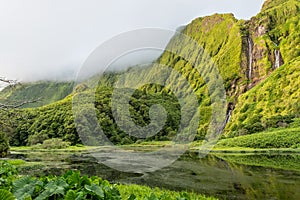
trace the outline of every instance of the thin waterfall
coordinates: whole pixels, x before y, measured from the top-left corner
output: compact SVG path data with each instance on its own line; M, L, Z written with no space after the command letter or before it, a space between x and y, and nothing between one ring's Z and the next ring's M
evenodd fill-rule
M220 131L220 132L224 132L223 131L225 128L228 122L230 121L232 114L233 109L234 109L232 104L229 104L228 107L227 113L224 123L223 123L221 128Z
M230 110L227 115L226 122L226 124L230 121L232 112L232 110Z
M275 61L274 68L276 69L280 67L280 50L275 50L274 53L275 57Z
M250 37L247 38L248 44L248 58L249 56L248 60L249 64L248 69L248 79L251 79L252 77L252 69L253 55L252 56L253 52L253 47L252 42Z

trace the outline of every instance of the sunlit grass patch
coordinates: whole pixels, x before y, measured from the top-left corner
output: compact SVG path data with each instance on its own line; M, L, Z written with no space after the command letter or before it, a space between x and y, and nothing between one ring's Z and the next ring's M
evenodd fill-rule
M131 184L129 185L117 185L118 190L119 189L122 199L129 199L129 197L134 195L135 196L137 200L142 200L146 198L144 197L148 197L148 199L152 199L151 196L154 199L171 200L183 199L208 200L212 200L216 198L211 197L207 197L203 195L198 194L191 192L178 192L157 188L152 188L145 186Z

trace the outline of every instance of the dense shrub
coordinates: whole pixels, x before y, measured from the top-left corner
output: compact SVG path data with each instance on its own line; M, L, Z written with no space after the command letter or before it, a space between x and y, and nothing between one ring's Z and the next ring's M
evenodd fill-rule
M5 133L4 133L0 131L0 157L4 157L8 154L9 146L8 139Z
M38 134L30 135L28 138L28 145L32 145L41 144L46 140L50 138L48 136L47 134L37 133Z
M12 188L12 183L15 179L16 178L18 173L16 167L13 165L12 165L6 161L0 161L0 189L8 189L8 190Z
M66 142L59 138L54 138L46 140L38 147L46 149L61 149L66 148L71 145L70 144L69 142Z
M265 129L261 123L262 122L255 122L255 123L248 125L245 126L245 130L246 129L248 134L257 133L262 131L265 130ZM244 133L246 133L245 131Z
M276 115L278 116L274 116L269 118L265 120L265 124L266 128L277 128L281 126L281 128L284 124L288 124L287 125L293 122L294 116L295 115L288 115L284 116L280 115Z

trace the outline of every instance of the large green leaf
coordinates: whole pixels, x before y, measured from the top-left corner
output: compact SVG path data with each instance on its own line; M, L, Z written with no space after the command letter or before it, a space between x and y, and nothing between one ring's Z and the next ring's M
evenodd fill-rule
M84 193L82 192L77 192L73 190L69 190L64 198L64 200L82 200L86 199Z
M128 198L127 200L136 200L136 196L133 194L131 194Z
M73 188L80 187L81 185L81 179L80 172L78 172L68 171L64 176L65 179L71 188Z
M119 190L114 186L108 185L109 183L107 181L103 181L102 183L103 189L105 193L105 199L116 200L121 200L121 198Z
M48 198L49 197L56 195L64 195L66 190L69 185L67 184L63 178L58 178L54 180L49 182L45 187L45 190L35 199L38 200L43 200Z
M16 180L13 184L13 193L16 197L18 200L22 200L29 196L30 197L33 195L36 187L37 186L39 185L40 187L42 184L42 182L36 179L34 179L31 177L25 176L27 177L20 178L22 179Z
M147 197L146 195L145 200L158 200L157 196L153 193L151 193L151 195Z
M16 199L13 195L13 194L8 191L1 189L0 190L0 199L3 200L15 200Z
M103 198L104 198L104 193L102 189L102 188L97 185L93 183L90 187L90 185L86 185L84 186L86 190L90 192L92 194L96 194L98 197Z

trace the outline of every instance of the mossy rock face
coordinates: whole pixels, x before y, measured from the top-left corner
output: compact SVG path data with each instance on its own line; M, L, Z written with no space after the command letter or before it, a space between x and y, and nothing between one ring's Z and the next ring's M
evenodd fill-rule
M250 134L265 128L277 128L278 124L269 125L274 118L285 118L278 122L282 127L288 126L284 119L298 117L300 113L300 106L299 102L300 96L299 90L300 86L299 78L300 76L299 61L300 51L300 0L268 0L265 3L261 12L245 24L248 23L249 35L253 42L253 75L250 85L250 90L239 96L230 122L226 128L225 135L236 136ZM276 67L276 60L277 58L280 68ZM276 58L275 52L279 52L279 56Z
M299 24L300 2L297 0L269 0L271 1L266 1L260 13L246 22L248 29L248 37L250 37L253 42L253 72L252 83L257 83L269 76L276 68L276 58L275 51L279 52L279 64L281 65L287 63L300 55L299 44L300 37Z

